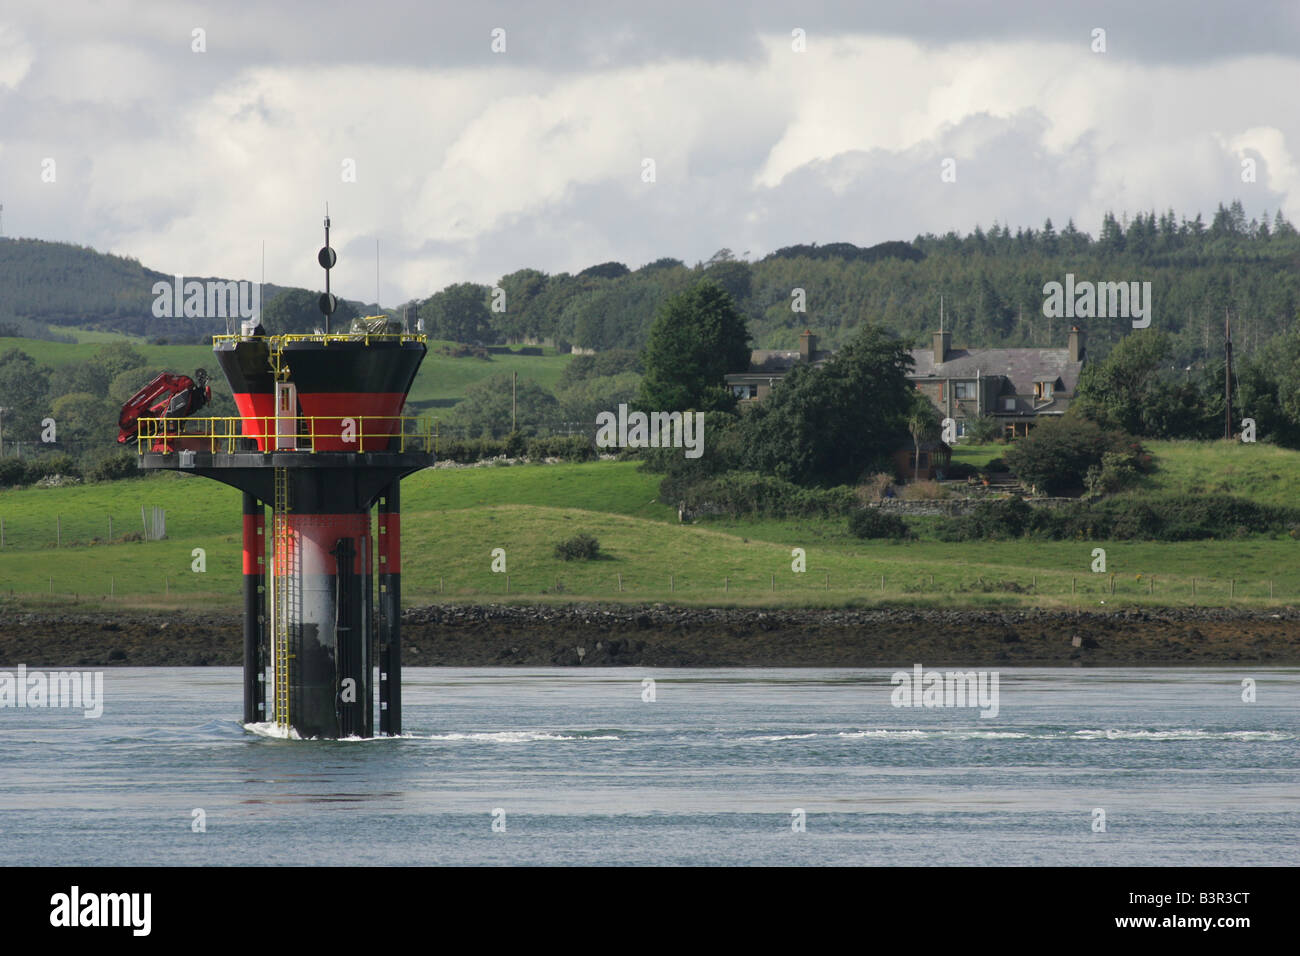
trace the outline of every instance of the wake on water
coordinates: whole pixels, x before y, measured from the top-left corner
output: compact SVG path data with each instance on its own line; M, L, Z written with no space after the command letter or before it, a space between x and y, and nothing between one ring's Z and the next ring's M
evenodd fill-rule
M1142 741L1210 741L1275 742L1296 739L1296 734L1267 730L1212 730L1189 728L1159 730L1137 729L1094 729L1033 732L953 728L938 730L914 729L877 729L779 734L763 734L730 738L735 743L770 743L819 739L863 740L876 739L897 742L938 740L1016 740L1097 741L1111 740ZM515 744L523 743L585 741L596 742L624 740L623 734L604 731L561 731L506 730L486 732L452 732L429 734L409 733L391 736L337 738L342 742L398 740L418 740ZM245 730L257 736L272 739L319 740L324 738L302 738L293 728L285 729L272 721L242 724Z

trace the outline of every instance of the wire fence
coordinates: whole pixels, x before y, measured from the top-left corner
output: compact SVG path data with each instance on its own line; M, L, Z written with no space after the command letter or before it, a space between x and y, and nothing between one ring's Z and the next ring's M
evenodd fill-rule
M145 540L163 540L166 536L166 510L157 506L140 505L138 509L132 506L118 507L93 515L80 511L66 515L34 516L12 513L0 516L0 552L80 547Z
M923 574L889 574L824 572L712 575L653 574L633 569L623 572L584 573L576 575L498 574L488 583L480 573L470 578L442 575L431 581L427 576L403 578L403 599L433 603L440 599L563 596L607 596L617 599L671 595L724 599L728 595L751 597L762 595L815 599L820 595L897 600L991 596L1031 599L1038 597L1095 604L1113 601L1202 604L1257 603L1268 601L1294 601L1300 597L1300 581L1293 579L1254 579L1156 574L1068 575L1058 572L1010 577L981 575Z
M936 580L930 575L826 573L702 576L629 571L550 575L537 573L484 575L403 575L403 603L408 606L447 602L582 598L621 601L636 600L826 602L855 600L909 603L944 599L954 603L1004 603L1032 606L1035 602L1096 607L1110 603L1215 606L1294 603L1300 596L1300 582L1290 580L1157 575L1035 575L1019 578L991 578L974 574ZM0 594L72 601L119 598L176 599L204 595L223 605L240 601L230 575L195 573L182 565L172 574L132 574L119 565L112 569L89 567L42 577L35 585L26 576L23 589L5 588Z

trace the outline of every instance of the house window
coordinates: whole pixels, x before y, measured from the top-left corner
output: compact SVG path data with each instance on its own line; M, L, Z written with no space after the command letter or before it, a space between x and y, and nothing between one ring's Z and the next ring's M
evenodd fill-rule
M1035 382L1034 389L1034 396L1036 401L1048 401L1052 399L1053 393L1054 383L1049 381Z
M967 424L964 418L960 420L956 421L956 436L963 437L967 434Z
M976 399L976 383L972 382L956 382L954 386L956 399L960 401L965 400L972 400Z
M1016 411L1016 400L1014 397L1004 398L1003 405L1005 411Z
M744 399L751 399L756 397L757 393L757 386L750 384L739 384L732 386L733 393L737 398Z

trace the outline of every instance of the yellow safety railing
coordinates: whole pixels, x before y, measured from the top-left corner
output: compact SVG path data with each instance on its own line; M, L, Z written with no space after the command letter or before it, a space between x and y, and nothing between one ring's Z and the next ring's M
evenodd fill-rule
M213 345L221 342L264 341L270 344L286 344L300 342L313 342L327 344L334 342L367 342L371 340L386 341L399 341L403 343L427 343L427 336L419 333L359 333L291 333L257 336L235 334L213 335Z
M430 418L387 416L305 416L142 418L137 420L137 449L139 453L152 452L156 443L167 445L166 453L174 454L182 450L195 450L194 443L206 444L206 450L213 454L256 451L266 454L274 452L360 451L380 439L387 451L437 451L438 423ZM259 439L266 447L262 449L239 447L238 442ZM341 444L342 448L318 448L322 443ZM288 447L275 447L282 441L292 442ZM397 439L397 448L390 448L393 439Z

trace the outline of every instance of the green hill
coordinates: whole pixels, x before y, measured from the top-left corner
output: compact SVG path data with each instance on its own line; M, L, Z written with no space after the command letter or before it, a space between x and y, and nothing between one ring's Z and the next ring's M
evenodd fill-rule
M659 477L637 471L630 461L585 464L433 469L414 475L403 484L404 590L407 602L504 600L547 601L591 598L698 603L779 604L871 604L1113 607L1132 604L1293 605L1300 602L1300 544L1291 538L1260 535L1231 541L1157 542L1038 541L874 543L851 538L840 520L722 521L680 525L673 510L655 501ZM33 601L104 603L111 588L116 600L155 605L235 607L239 599L239 495L218 483L173 473L143 479L63 488L0 491L5 540L0 555L0 592ZM1163 494L1235 482L1234 492L1261 501L1277 500L1300 482L1300 453L1265 448L1259 468L1224 443L1154 443L1164 470L1152 481ZM567 563L554 556L555 544L583 531L597 536L606 560ZM166 508L168 541L138 542L141 506ZM508 578L490 571L491 549L506 548ZM1108 575L1091 574L1092 548L1107 548ZM807 573L791 572L791 549L807 552ZM202 575L191 570L193 548L205 549L207 569Z
M824 347L838 347L862 323L879 324L906 338L923 339L938 325L940 298L955 347L1063 346L1070 321L1043 317L1044 283L1072 273L1084 281L1150 281L1154 303L1153 327L1174 335L1173 368L1206 364L1220 357L1223 316L1232 313L1239 358L1267 348L1271 336L1293 329L1300 305L1300 235L1282 215L1249 221L1237 200L1209 217L1155 211L1103 216L1096 238L1073 223L975 226L967 234L923 235L864 248L848 243L791 245L750 263L723 249L694 266L668 256L634 269L615 261L551 275L523 266L495 281L506 294L505 311L487 311L492 289L477 286L490 341L545 339L600 350L642 347L656 311L669 296L706 277L729 290L748 322L756 348L794 348L805 326L821 334ZM171 279L134 260L61 243L0 238L0 334L30 334L30 324L192 339L221 330L219 321L153 319L150 312L153 282ZM1083 320L1092 358L1101 358L1130 328L1123 320ZM429 288L418 293L414 310L429 304L466 306L449 291ZM263 299L268 304L283 288L268 284ZM803 311L795 311L795 290L802 290Z

